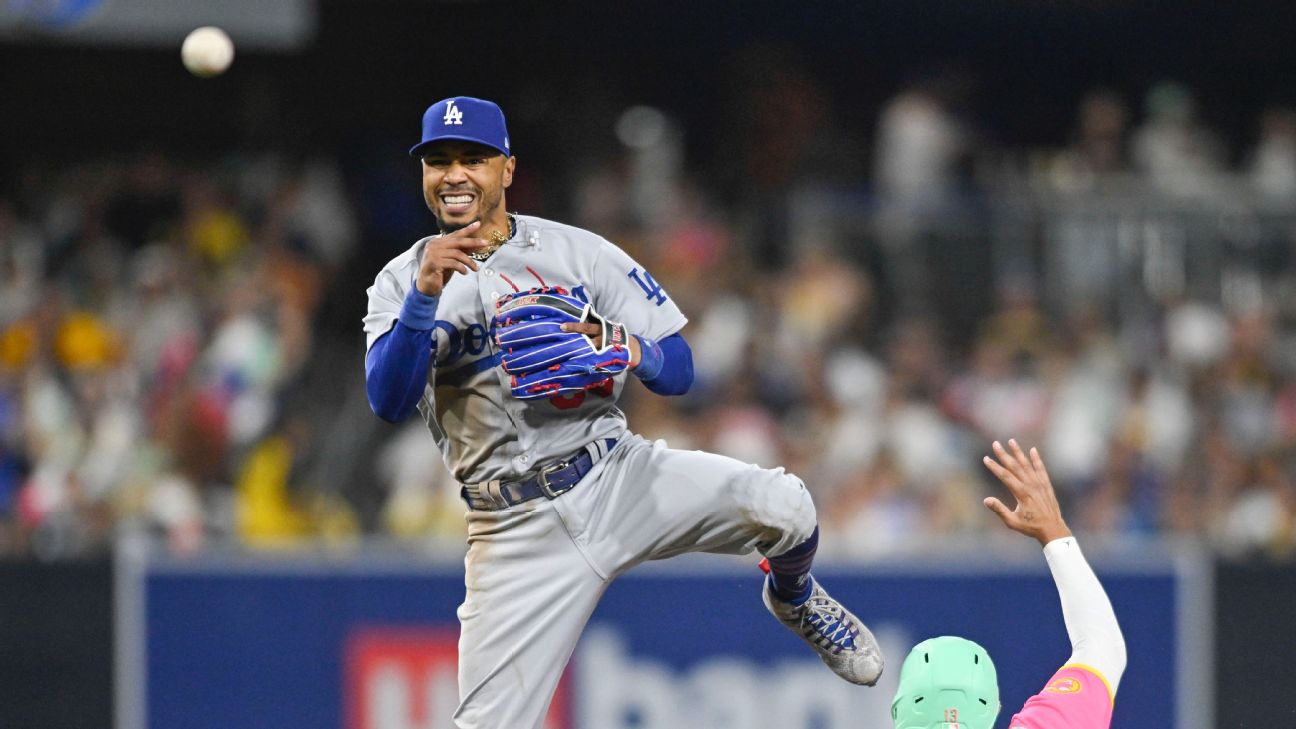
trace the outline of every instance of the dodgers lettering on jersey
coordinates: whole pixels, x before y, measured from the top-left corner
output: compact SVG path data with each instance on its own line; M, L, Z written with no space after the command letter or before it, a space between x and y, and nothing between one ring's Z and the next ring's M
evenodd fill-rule
M626 372L613 379L613 387L546 399L522 400L510 396L508 375L501 370L491 325L496 302L502 295L543 285L566 287L610 320L622 322L630 333L659 340L681 330L688 320L647 271L617 246L586 230L534 217L518 215L516 234L474 272L452 276L439 297L433 339L434 354L419 409L454 477L464 483L517 478L547 463L562 459L593 440L620 437L626 430L625 415L615 406L627 378ZM368 349L395 324L405 297L417 274L425 246L435 238L425 238L387 264L368 291L368 312L364 321Z
M1106 680L1092 668L1072 664L1063 667L1056 672L1041 692L1027 700L1021 711L1009 723L1009 729L1106 729L1110 728L1113 706L1113 697Z

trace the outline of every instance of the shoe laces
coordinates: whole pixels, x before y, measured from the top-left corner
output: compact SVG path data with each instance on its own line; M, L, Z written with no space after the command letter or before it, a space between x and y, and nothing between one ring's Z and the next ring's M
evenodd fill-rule
M812 595L803 606L801 621L803 627L808 626L830 643L839 651L846 650L854 650L858 630L841 605L825 595Z

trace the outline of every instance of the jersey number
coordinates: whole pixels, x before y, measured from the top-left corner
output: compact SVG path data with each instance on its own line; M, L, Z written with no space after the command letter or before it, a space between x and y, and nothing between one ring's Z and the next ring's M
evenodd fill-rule
M656 305L660 306L667 301L667 296L663 290L662 286L656 282L648 271L643 271L641 275L637 268L631 271L628 275L642 289L649 300L655 300Z
M614 381L609 378L595 387L587 391L579 391L569 394L561 394L550 396L549 401L555 408L564 410L577 408L585 401L588 391L602 397L612 397L614 393Z

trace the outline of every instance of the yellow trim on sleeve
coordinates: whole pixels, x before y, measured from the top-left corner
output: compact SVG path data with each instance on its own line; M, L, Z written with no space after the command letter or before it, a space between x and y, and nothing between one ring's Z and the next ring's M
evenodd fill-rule
M1074 663L1070 663L1062 666L1059 671L1071 668L1075 668L1087 671L1099 678L1106 688L1113 707L1114 709L1114 693L1109 682L1103 674L1095 668L1086 664Z

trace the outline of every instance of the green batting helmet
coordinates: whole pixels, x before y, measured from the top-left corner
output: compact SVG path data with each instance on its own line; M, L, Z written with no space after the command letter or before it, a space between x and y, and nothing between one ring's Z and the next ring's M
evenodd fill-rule
M999 692L995 667L986 651L976 643L959 637L943 636L922 641L912 649L901 668L897 692L892 704L892 716L895 729L991 729L1000 709Z

